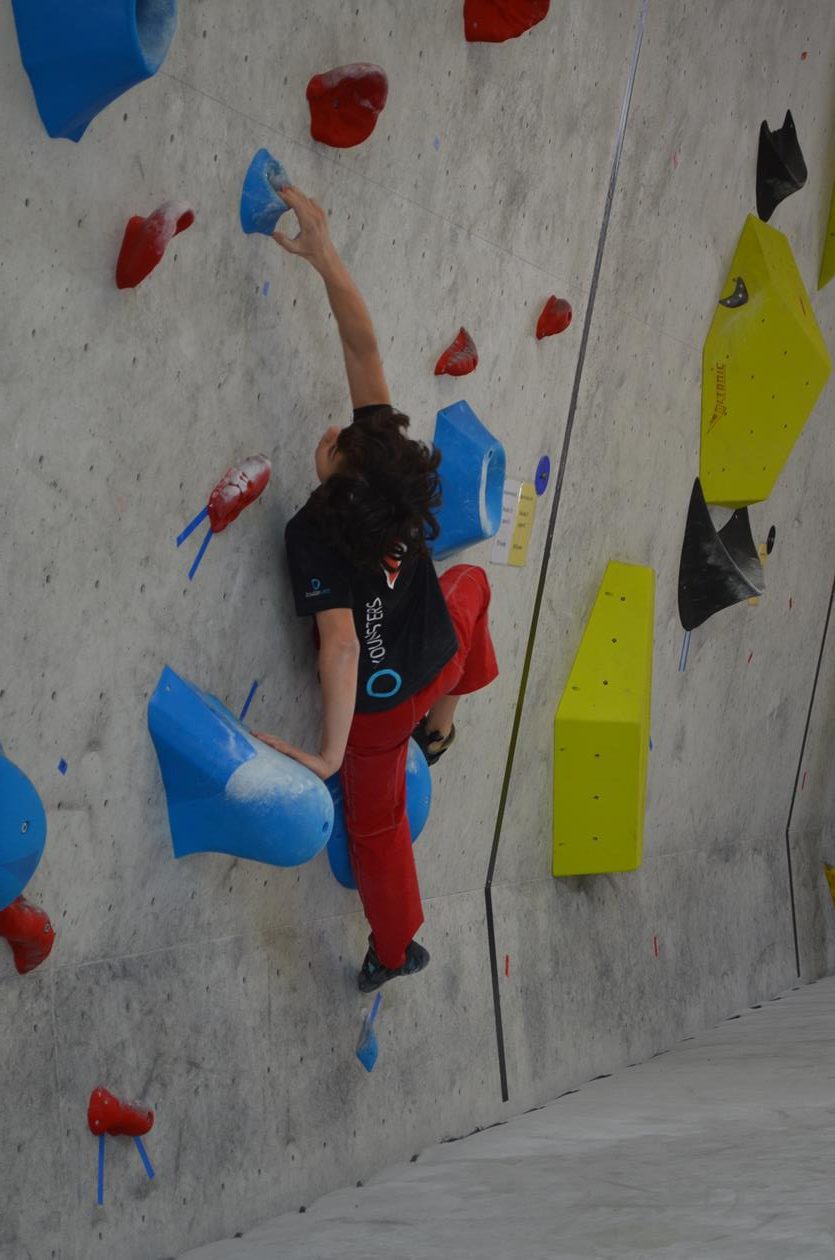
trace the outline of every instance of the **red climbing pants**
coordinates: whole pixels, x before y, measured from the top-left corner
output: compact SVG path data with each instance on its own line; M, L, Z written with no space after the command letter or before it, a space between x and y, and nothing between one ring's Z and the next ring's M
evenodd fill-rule
M491 594L486 573L479 567L463 564L449 569L439 579L459 643L457 652L430 684L395 708L378 714L355 714L341 772L350 855L360 897L372 932L377 955L385 967L395 969L404 964L406 947L424 920L406 807L406 769L408 741L414 727L441 696L473 693L489 684L499 674L487 617Z

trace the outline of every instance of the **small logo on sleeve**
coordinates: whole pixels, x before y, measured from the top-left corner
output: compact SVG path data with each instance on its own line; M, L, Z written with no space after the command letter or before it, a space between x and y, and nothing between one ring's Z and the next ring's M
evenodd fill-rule
M317 578L312 578L309 585L309 589L305 591L305 598L308 599L329 595L331 592L331 588L323 588L321 581Z

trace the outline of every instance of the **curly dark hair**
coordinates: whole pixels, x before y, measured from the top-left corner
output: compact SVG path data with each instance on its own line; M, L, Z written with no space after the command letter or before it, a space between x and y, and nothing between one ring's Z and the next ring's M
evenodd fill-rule
M342 457L341 468L314 491L309 501L311 512L323 539L359 569L378 570L381 565L391 569L390 561L428 553L427 542L436 539L440 529L434 513L441 501L439 474L440 451L406 436L410 418L387 404L364 409L352 424L342 430L335 446Z

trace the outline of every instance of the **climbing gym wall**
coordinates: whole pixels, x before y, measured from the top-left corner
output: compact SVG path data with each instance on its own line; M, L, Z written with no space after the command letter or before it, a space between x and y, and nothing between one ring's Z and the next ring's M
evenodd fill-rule
M3 1053L0 1260L163 1257L233 1233L420 1150L539 1103L587 1078L659 1052L738 1007L835 968L833 906L824 875L835 811L828 761L835 721L829 615L835 523L831 508L835 286L817 291L835 177L835 16L814 0L683 4L649 0L492 4L189 0L136 4L136 29L110 20L85 33L65 0L27 25L19 0L0 9L2 118L2 633L0 637L0 930L0 1048ZM278 763L253 750L245 726L313 748L320 705L309 628L294 616L282 549L283 526L314 486L313 449L325 426L351 418L338 340L319 279L258 231L281 199L276 163L327 208L333 237L371 306L395 403L411 415L414 434L466 459L448 486L455 546L501 530L463 553L488 571L501 678L459 710L457 742L431 773L431 806L416 848L432 963L423 975L386 986L374 1023L377 1062L354 1054L370 1005L355 990L368 933L355 892L322 847L334 806L320 783L302 823L252 826L259 774L283 810ZM809 402L765 490L713 493L703 428L703 348L722 299L721 316L743 330L754 311L786 308L816 350ZM748 214L767 213L756 178L763 120L771 187L784 189L758 233L783 233L796 269L772 301L768 267L733 266ZM615 830L609 860L561 864L585 826L591 850L597 797ZM607 747L631 749L611 808L612 770L596 772L594 734L615 719L627 725ZM567 843L561 756L582 762ZM774 345L752 371L785 386ZM106 82L90 48L105 30L112 51ZM49 69L50 30L70 63ZM683 565L685 533L706 561ZM722 378L706 363L715 408Z

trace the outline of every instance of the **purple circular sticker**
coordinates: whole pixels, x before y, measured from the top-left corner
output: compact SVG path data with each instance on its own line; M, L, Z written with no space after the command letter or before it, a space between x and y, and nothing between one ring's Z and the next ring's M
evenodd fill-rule
M547 488L550 477L551 466L550 459L547 455L543 455L539 462L535 477L535 487L537 495L541 496Z

